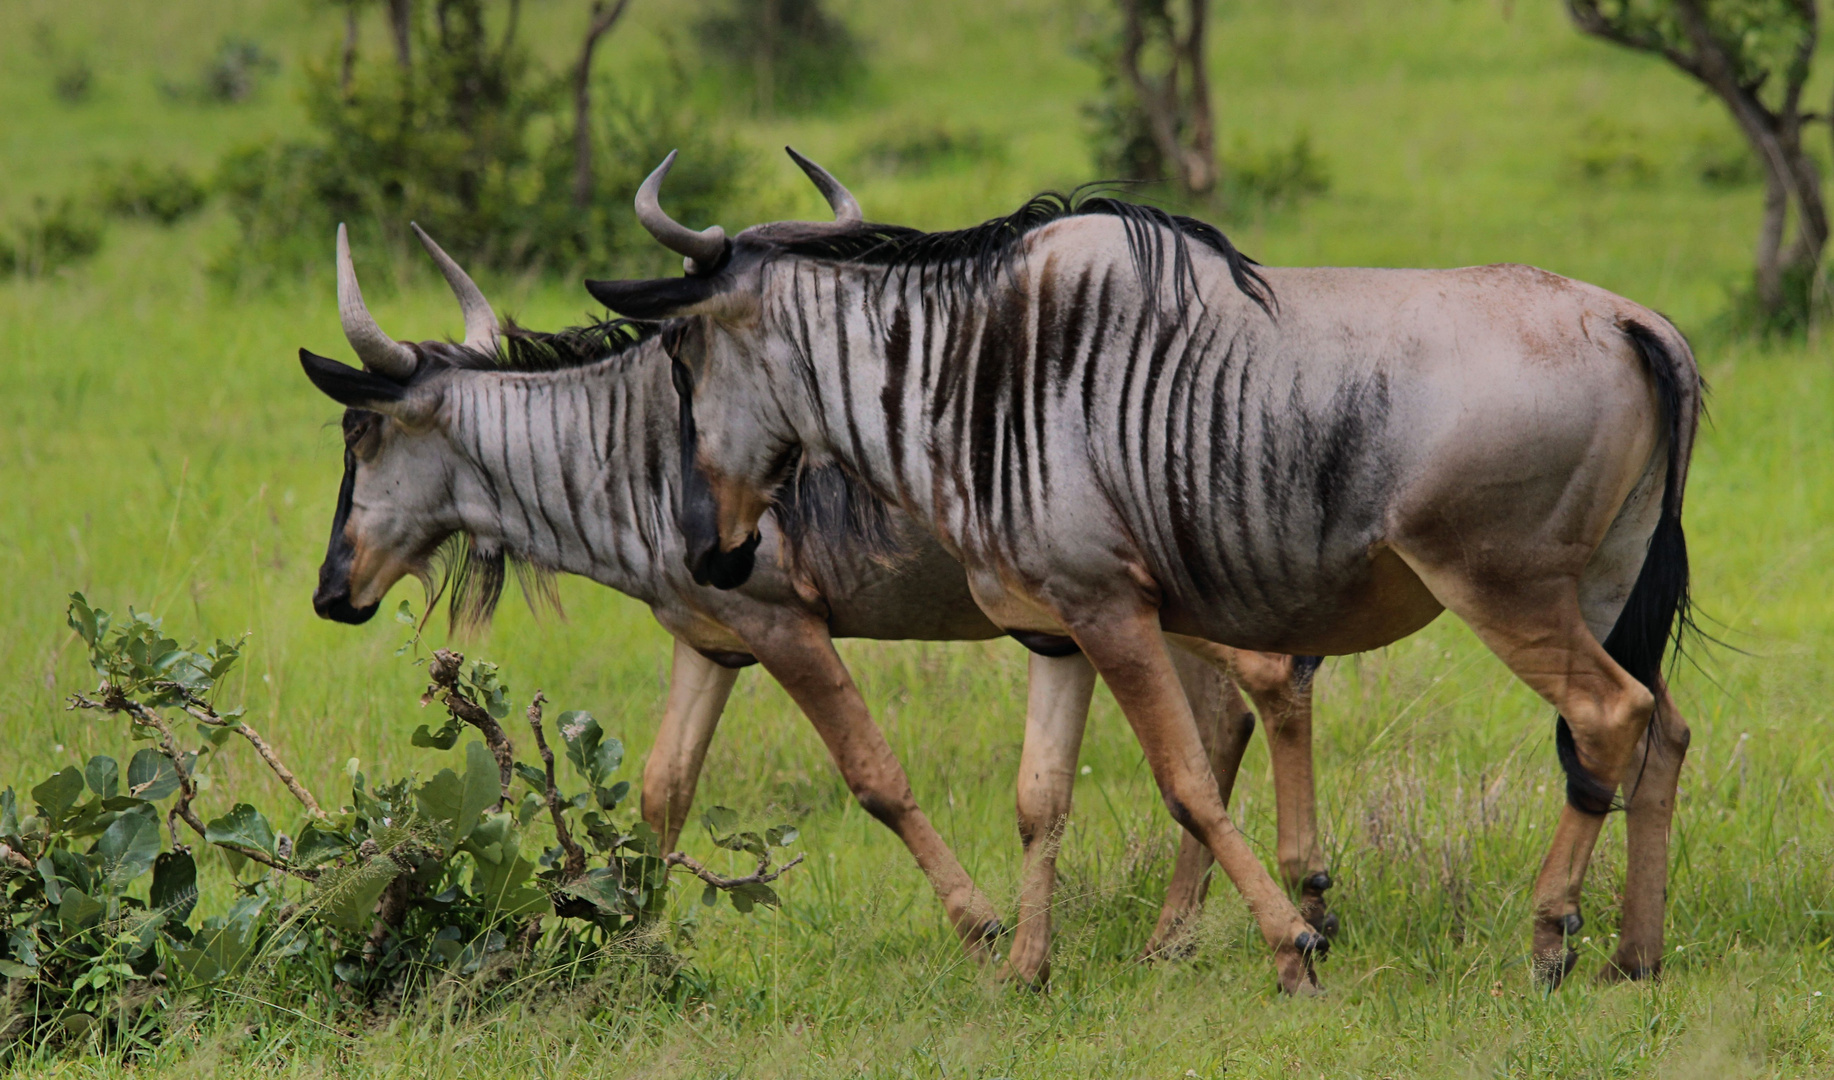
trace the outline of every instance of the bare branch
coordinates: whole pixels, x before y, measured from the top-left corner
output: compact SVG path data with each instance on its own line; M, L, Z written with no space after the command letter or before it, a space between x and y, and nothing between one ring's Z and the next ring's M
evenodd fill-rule
M537 689L527 710L527 715L539 753L544 763L546 774L546 801L560 844L566 855L564 870L565 881L575 881L586 873L586 856L582 847L572 838L563 814L564 803L557 789L555 759L545 740L542 725L542 704L547 700L542 692Z
M252 726L241 720L227 720L218 715L215 710L182 688L174 684L170 687L179 691L185 700L184 710L196 720L209 726L230 728L245 738L296 799L314 816L322 820L327 817L315 798L279 758L272 748Z
M437 696L452 716L478 729L500 767L500 797L495 809L500 810L510 796L514 773L513 746L497 720L483 707L460 690L458 684L464 659L462 655L443 648L436 651L429 665L429 673L432 683L428 691L429 696Z
M773 872L766 872L771 862L768 853L760 858L756 871L752 874L740 877L723 877L708 870L696 860L682 852L676 852L666 855L664 862L671 867L680 866L689 871L706 883L722 890L729 890L748 884L760 884L772 882L803 861L805 856L800 854Z

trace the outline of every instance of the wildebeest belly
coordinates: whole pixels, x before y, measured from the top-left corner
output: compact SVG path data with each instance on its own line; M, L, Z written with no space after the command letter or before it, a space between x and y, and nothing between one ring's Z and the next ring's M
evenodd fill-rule
M1440 613L1442 607L1408 566L1390 549L1378 545L1363 559L1322 572L1263 577L1254 601L1230 603L1212 595L1195 595L1189 590L1166 590L1160 621L1166 631L1199 637L1243 649L1301 655L1343 655L1381 647L1422 629Z

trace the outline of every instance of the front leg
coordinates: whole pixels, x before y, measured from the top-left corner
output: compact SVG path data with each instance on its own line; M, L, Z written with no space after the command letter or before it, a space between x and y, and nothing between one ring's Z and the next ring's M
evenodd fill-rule
M1273 948L1282 988L1291 993L1309 992L1317 986L1310 962L1328 949L1328 940L1309 926L1252 851L1228 815L1202 745L1189 704L1181 690L1153 608L1137 600L1100 606L1082 604L1060 613L1070 631L1110 689L1134 731L1173 818L1204 841L1218 863L1245 898L1267 943Z
M1180 648L1170 654L1194 716L1225 806L1229 803L1244 752L1254 732L1255 718L1233 683L1209 663ZM1207 847L1187 830L1179 829L1179 848L1172 879L1168 885L1158 923L1139 957L1143 960L1175 958L1188 953L1190 933L1207 893L1213 860Z
M742 635L762 665L777 679L811 721L861 807L895 832L909 849L945 907L950 922L970 953L981 959L1003 928L990 901L977 887L916 802L904 770L879 729L834 647L825 625L811 618L783 619L758 632Z
M641 811L644 821L660 835L663 851L672 851L689 813L706 753L739 671L719 665L677 638L674 642L669 688L663 716L642 777Z

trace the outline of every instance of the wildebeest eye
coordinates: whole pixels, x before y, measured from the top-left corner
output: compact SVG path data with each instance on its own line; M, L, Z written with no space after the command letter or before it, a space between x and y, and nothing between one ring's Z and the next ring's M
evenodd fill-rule
M355 450L360 443L379 429L383 418L381 414L365 410L347 409L340 422L346 447Z

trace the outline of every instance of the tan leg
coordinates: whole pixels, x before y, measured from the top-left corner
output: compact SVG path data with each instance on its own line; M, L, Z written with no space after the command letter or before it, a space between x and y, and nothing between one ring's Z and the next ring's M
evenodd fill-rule
M970 953L984 959L988 945L1002 932L1000 920L990 901L977 887L916 802L905 773L868 710L822 623L799 619L745 637L762 665L779 681L815 727L855 797L865 810L894 831L908 848L942 902L952 925Z
M1006 976L1038 987L1048 982L1051 935L1051 899L1055 881L1055 865L1071 803L1074 774L1094 686L1095 671L1080 653L1056 658L1030 654L1027 720L1019 768L1017 804L1019 831L1025 851L1018 916L1005 969Z
M1193 712L1223 802L1227 807L1243 756L1255 728L1255 718L1233 683L1206 661L1181 648L1169 653ZM1178 856L1156 927L1140 954L1142 960L1180 957L1188 951L1188 934L1202 906L1210 880L1209 871L1214 861L1207 847L1188 831L1180 828Z
M1489 581L1480 586L1458 571L1440 572L1415 566L1416 572L1444 605L1460 616L1517 676L1558 709L1570 727L1581 768L1608 791L1626 779L1653 709L1654 696L1607 655L1580 615L1576 577L1550 576L1513 582ZM1569 803L1564 808L1534 886L1535 921L1533 954L1537 978L1557 986L1577 958L1566 942L1584 926L1578 905L1584 876L1605 817L1579 809Z
M641 810L644 821L662 837L663 851L672 851L687 819L707 750L739 671L716 664L677 639L674 646L668 695L660 728L645 765L642 782Z
M1299 895L1301 912L1311 924L1334 936L1338 920L1326 910L1324 892L1333 884L1318 838L1312 740L1312 702L1310 672L1301 673L1297 658L1280 654L1234 651L1235 672L1240 685L1248 692L1264 722L1270 754L1276 803L1278 865L1287 888Z
M1659 974L1664 952L1664 923L1670 829L1680 771L1690 739L1690 730L1663 682L1658 682L1657 709L1643 740L1628 766L1623 783L1626 790L1626 839L1628 858L1619 944L1605 977L1638 979Z
M1277 860L1288 891L1298 896L1301 913L1313 926L1334 937L1339 920L1327 910L1324 893L1333 883L1318 840L1311 728L1312 714L1311 671L1299 668L1300 658L1280 654L1244 651L1195 638L1175 637L1176 644L1227 674L1254 702L1267 731L1276 801Z
M1102 611L1058 612L1110 689L1137 736L1173 819L1200 837L1244 897L1274 955L1282 987L1289 992L1304 992L1317 986L1310 965L1312 955L1328 948L1328 940L1308 926L1231 822L1159 629L1156 611L1144 606L1117 607Z

